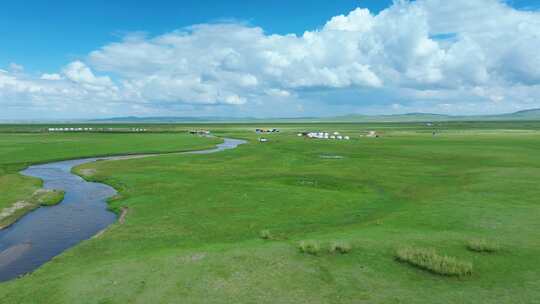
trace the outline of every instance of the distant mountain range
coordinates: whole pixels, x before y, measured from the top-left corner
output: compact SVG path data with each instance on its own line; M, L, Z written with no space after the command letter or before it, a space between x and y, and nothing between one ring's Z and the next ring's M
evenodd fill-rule
M529 109L511 113L491 115L450 115L426 113L413 113L386 115L365 115L355 114L342 116L328 117L309 117L287 118L259 118L245 117L241 118L229 117L149 117L141 117L131 116L89 120L89 122L100 123L207 123L211 122L218 123L234 122L238 123L261 122L341 122L430 122L453 121L504 121L527 120L540 120L540 109Z

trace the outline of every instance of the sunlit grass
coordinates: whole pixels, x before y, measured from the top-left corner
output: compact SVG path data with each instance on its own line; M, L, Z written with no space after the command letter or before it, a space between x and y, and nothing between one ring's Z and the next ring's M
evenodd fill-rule
M405 247L397 250L396 255L396 259L399 261L404 262L421 269L427 270L435 274L451 276L462 276L471 275L473 270L473 265L469 262L461 261L453 257L438 254L434 249Z
M300 251L301 252L307 254L315 255L319 255L321 251L321 246L319 241L313 240L304 240L299 242L298 247Z
M336 253L345 254L350 253L352 249L352 245L348 242L344 241L335 241L331 243L329 247L329 252L333 254Z
M470 251L491 253L496 252L500 250L500 244L497 242L484 239L472 239L474 240L469 240L467 243L467 247Z
M259 232L259 236L260 238L265 240L269 240L273 238L272 234L269 229L264 229Z

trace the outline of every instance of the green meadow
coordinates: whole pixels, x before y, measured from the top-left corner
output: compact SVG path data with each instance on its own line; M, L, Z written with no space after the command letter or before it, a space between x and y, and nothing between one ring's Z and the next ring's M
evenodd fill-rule
M85 164L73 170L89 180L103 182L116 188L120 193L109 202L111 210L128 209L124 222L111 225L107 231L68 250L30 274L18 279L0 284L0 302L5 303L537 303L540 298L540 152L540 122L451 122L428 127L420 123L395 123L375 124L331 123L280 124L146 125L151 132L143 134L78 133L66 134L39 133L40 126L0 126L0 208L29 197L41 186L39 181L20 176L17 172L30 164L79 157L133 153L183 151L212 147L220 139L191 136L184 131L194 128L208 128L218 136L248 139L248 143L235 149L207 155L166 154L145 158ZM297 136L298 132L312 130L338 131L352 138L348 141L307 139ZM260 144L255 127L278 127L281 133L264 135L270 141ZM368 130L377 130L379 138L364 137Z
M211 147L220 140L210 140L186 135L162 133L150 134L132 134L88 133L84 134L76 133L44 133L40 132L45 127L32 125L20 126L0 126L0 211L16 202L29 202L29 206L6 218L0 218L0 226L9 224L25 213L37 207L34 203L37 199L36 191L41 187L41 180L21 175L17 173L31 164L85 157L125 154L147 153L181 151Z

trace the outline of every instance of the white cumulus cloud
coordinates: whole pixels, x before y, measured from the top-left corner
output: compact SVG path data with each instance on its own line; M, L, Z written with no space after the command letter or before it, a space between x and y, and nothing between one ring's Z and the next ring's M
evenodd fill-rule
M376 15L363 7L331 18L319 28L300 34L266 34L262 28L236 24L202 24L152 37L136 34L129 35L120 41L108 44L92 52L83 60L68 63L61 71L34 76L15 66L0 72L0 105L70 104L74 107L91 102L102 109L146 110L161 109L165 112L181 106L195 114L201 109L230 107L224 111L249 111L248 115L265 111L277 114L299 109L308 115L311 108L359 110L405 110L491 112L540 106L540 16L539 12L517 10L498 0L418 0L413 2L399 1ZM273 103L290 103L291 107L273 107Z
M56 73L48 74L49 73L45 73L41 75L40 79L47 80L61 80L62 78L62 76Z

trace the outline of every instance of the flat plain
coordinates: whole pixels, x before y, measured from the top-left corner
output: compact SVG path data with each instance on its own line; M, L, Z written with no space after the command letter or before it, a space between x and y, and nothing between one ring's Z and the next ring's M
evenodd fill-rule
M451 122L427 126L421 123L351 124L279 124L147 125L148 130L166 133L127 134L93 133L51 134L36 132L39 126L0 126L0 208L30 195L40 186L39 181L22 177L16 173L30 164L68 158L115 154L191 150L213 146L219 139L186 135L186 131L193 128L209 128L217 136L247 139L248 143L235 149L207 155L165 155L147 158L90 163L74 169L85 178L113 185L120 194L109 202L111 210L128 209L124 223L115 223L99 237L82 242L26 276L0 285L0 300L7 303L85 303L534 303L540 299L540 210L538 181L540 177L540 122ZM464 275L440 274L436 268L415 266L414 256L423 256L421 249L472 266L472 271ZM297 136L298 132L315 130L337 131L352 138L347 141L309 139ZM258 135L253 131L259 127L280 128L279 134ZM397 251L414 253L410 263L397 258ZM495 251L469 250L486 244L498 244ZM379 138L363 136L376 129ZM269 138L268 143L257 142L260 137ZM305 244L314 244L313 249L305 250Z

